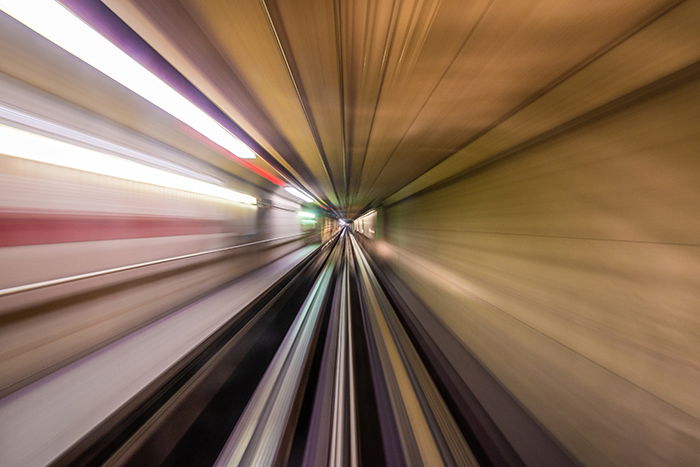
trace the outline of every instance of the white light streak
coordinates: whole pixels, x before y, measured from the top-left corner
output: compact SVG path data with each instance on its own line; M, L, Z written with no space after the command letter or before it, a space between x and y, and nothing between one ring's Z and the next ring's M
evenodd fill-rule
M187 177L116 156L9 126L0 124L0 154L111 177L204 195L238 203L255 205L257 201L255 197L243 194L227 188Z
M291 186L286 186L285 189L287 192L300 199L307 202L313 202L314 200L310 196L299 190L298 189Z
M55 0L0 0L0 9L39 34L147 100L192 128L213 142L240 158L256 158L254 151L199 108L92 28Z

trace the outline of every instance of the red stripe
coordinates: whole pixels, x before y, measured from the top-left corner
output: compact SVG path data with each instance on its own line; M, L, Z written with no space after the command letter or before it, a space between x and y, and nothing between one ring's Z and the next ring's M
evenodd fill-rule
M190 136L214 150L225 155L233 161L273 183L279 186L284 186L285 182L278 177L260 167L245 159L240 158L233 153L213 142L195 130L186 125L181 125L181 129Z
M72 242L85 241L183 235L218 233L226 232L230 226L226 221L193 219L118 215L112 216L83 214L11 213L0 213L0 247L12 246Z

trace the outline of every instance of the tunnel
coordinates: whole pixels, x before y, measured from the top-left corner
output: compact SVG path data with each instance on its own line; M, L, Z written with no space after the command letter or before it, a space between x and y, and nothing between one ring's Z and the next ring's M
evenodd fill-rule
M0 0L0 467L32 466L700 466L700 1L684 0Z

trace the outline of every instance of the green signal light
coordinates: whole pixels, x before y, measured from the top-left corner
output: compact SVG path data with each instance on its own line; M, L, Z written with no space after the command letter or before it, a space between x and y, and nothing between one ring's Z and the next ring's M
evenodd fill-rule
M298 211L298 216L304 219L314 219L316 218L316 214L312 213L313 212L302 211Z

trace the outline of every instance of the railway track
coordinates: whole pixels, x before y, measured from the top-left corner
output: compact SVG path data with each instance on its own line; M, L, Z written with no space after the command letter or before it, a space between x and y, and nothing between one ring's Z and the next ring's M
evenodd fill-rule
M371 465L478 465L461 424L452 415L385 291L360 243L349 230L343 230L291 270L244 309L54 461L54 465L127 465L138 463L152 465L323 465L346 466Z

